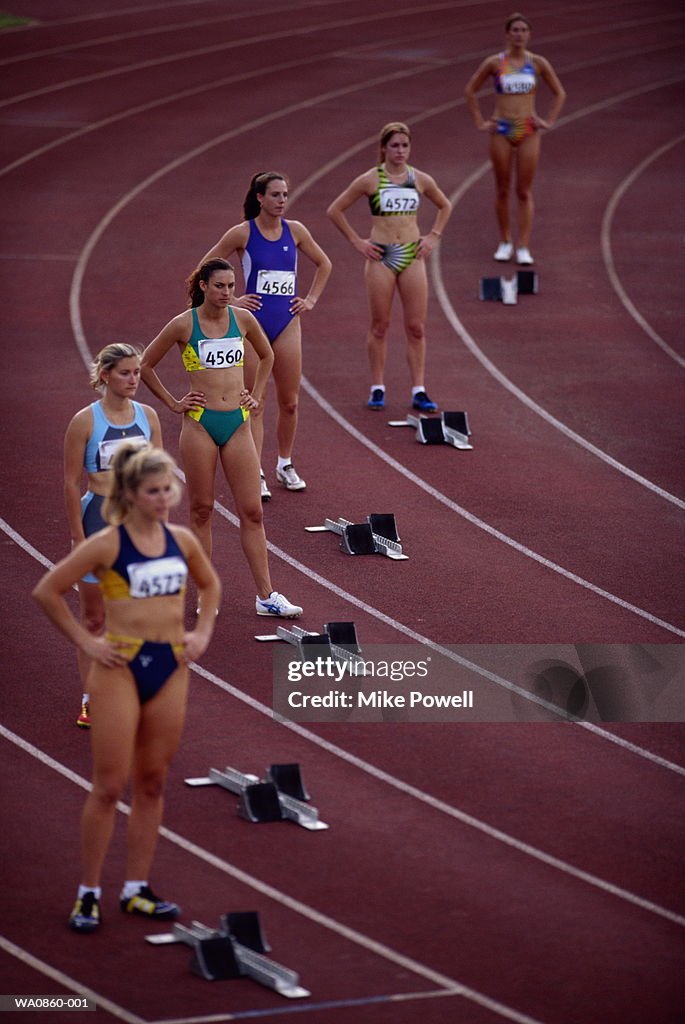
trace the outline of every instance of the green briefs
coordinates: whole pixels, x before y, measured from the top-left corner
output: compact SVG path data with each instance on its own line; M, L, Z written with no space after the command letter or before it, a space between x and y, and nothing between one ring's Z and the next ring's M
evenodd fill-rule
M237 430L249 417L249 411L239 407L231 410L219 410L205 409L189 411L185 414L200 423L204 428L217 446L221 447L226 444Z

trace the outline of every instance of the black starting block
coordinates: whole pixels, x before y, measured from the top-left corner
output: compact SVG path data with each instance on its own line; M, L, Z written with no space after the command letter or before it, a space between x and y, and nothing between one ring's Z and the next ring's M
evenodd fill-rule
M297 764L271 765L262 779L252 774L246 774L228 766L221 771L210 767L208 776L188 778L184 780L187 785L194 787L217 785L239 796L238 815L253 823L260 823L289 820L311 831L328 829L328 825L320 820L318 810L305 802L309 799Z
M472 450L474 446L470 443L471 431L469 425L467 413L462 411L443 411L440 418L420 416L422 417L409 416L404 420L388 421L388 425L394 427L410 426L416 428L416 439L419 443L431 445L439 445L448 444L461 450Z
M538 294L538 281L537 274L533 271L519 270L515 276L510 279L503 277L481 278L479 288L479 298L483 301L501 301L505 304L516 304L518 295L533 294Z
M406 560L408 556L403 554L399 536L397 531L394 514L369 514L366 523L355 524L342 518L336 520L326 519L323 526L308 526L304 528L309 532L333 532L341 536L341 549L347 553L355 555L374 554L382 554L394 560Z
M211 981L248 977L287 998L305 998L311 993L299 985L299 977L296 972L270 959L264 955L270 948L263 935L258 913L250 911L223 915L220 919L219 928L214 930L194 920L190 927L174 923L172 932L148 935L145 940L153 945L186 944L194 950L190 968L194 974Z
M354 675L364 675L364 660L361 656L361 647L358 641L355 622L331 622L324 625L322 633L313 633L296 626L289 628L278 626L275 634L266 634L256 635L255 639L261 642L282 640L297 647L300 658L303 662L314 660L321 656L329 656L336 661L349 664L354 670ZM314 659L309 656L308 647L316 648Z

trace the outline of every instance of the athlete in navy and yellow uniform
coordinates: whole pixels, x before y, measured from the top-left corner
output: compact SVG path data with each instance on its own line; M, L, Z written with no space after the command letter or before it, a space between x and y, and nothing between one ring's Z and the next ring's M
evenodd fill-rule
M273 373L278 404L277 432L278 454L276 477L287 490L304 491L306 484L293 468L293 450L297 427L298 403L302 371L302 353L300 315L313 309L321 294L331 271L331 262L302 223L284 219L288 195L288 185L283 175L275 171L254 175L244 202L244 221L228 230L203 259L221 257L228 260L235 251L241 261L246 291L236 304L252 311L273 347L274 356ZM315 272L305 298L299 295L298 258L300 252L314 264ZM263 417L255 417L252 422L252 430L261 464L263 441ZM261 500L268 500L272 496L261 472ZM248 366L247 380L252 381L252 367Z
M142 378L150 389L171 411L182 415L180 447L186 478L192 528L209 556L212 544L211 516L213 511L216 468L220 462L233 495L240 524L241 543L258 591L255 605L257 614L296 617L303 611L272 589L260 496L259 463L252 435L245 423L249 414L258 414L274 357L270 345L252 312L232 305L236 278L232 266L221 258L206 261L188 280L191 307L171 320L145 350L142 362ZM191 381L191 390L178 400L164 387L154 367L176 345ZM247 347L254 355L257 365L251 393L244 385L243 369Z
M74 547L70 554L40 580L33 595L54 624L82 651L90 663L89 684L93 725L91 732L93 776L81 819L82 878L68 925L78 933L91 933L100 926L101 876L116 817L118 803L131 783L131 806L127 834L126 880L120 895L121 911L157 920L174 919L181 908L154 894L148 883L162 814L165 779L182 734L188 690L188 665L203 656L213 632L220 595L219 580L195 535L183 527L166 525L168 513L181 494L173 460L159 448L122 443L113 456L110 493L102 511L111 524ZM94 636L72 614L64 595L88 572L94 573L102 587L105 612L105 634ZM198 612L194 627L188 631L184 625L186 582L190 576L198 593Z
M114 343L102 349L92 364L90 378L91 386L102 393L100 399L76 413L67 428L64 444L64 487L66 508L73 545L108 525L102 517L102 505L111 485L111 461L118 445L125 441L148 442L161 446L161 429L157 413L149 406L134 401L140 378L140 350L127 343ZM92 573L79 582L79 596L82 624L96 635L102 632L104 620L104 608L97 578ZM78 655L82 687L81 711L76 723L83 729L89 726L87 679L89 665L83 654ZM83 471L87 474L87 491L81 496Z
M425 383L427 284L425 261L437 243L451 213L451 204L432 177L408 164L411 143L409 127L400 122L390 122L380 132L380 158L378 164L354 180L330 205L327 212L334 223L365 261L365 279L371 314L371 322L367 336L367 348L371 378L369 409L382 409L385 404L385 368L387 337L394 294L398 291L403 309L408 361L412 387L411 402L414 409L433 412L438 406L427 395ZM371 237L363 239L353 228L344 212L362 197L367 197L372 217ZM420 235L417 218L420 204L425 197L437 208L433 226L428 234Z
M496 183L496 215L501 240L493 258L499 261L507 261L515 254L510 223L509 199L513 171L516 175L516 192L518 207L518 237L516 247L516 260L521 266L534 263L529 248L533 217L532 185L540 154L540 129L550 129L558 117L565 99L565 92L548 60L527 50L530 37L530 23L523 15L514 14L507 21L505 27L507 46L505 50L486 59L471 78L464 93L478 129L490 133L489 151ZM477 94L490 76L494 80L495 108L490 118L483 118ZM552 92L552 104L546 120L539 116L534 108L538 82L543 80Z
M171 531L162 523L165 541L165 547L161 555L153 557L145 555L138 550L124 525L120 523L118 527L119 551L112 565L103 572L100 582L105 602L132 599L141 600L153 598L183 596L186 590L187 566L185 556ZM154 697L178 666L183 644L145 640L107 631L106 637L124 656L135 681L140 701L144 703Z

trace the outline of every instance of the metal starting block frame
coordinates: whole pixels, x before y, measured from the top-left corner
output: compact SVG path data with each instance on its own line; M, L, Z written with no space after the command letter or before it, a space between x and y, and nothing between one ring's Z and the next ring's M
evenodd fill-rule
M190 967L192 972L209 981L247 977L287 998L302 998L310 996L310 992L299 985L299 975L295 972L263 955L271 949L264 937L257 912L242 912L223 915L220 919L219 929L214 930L194 920L189 927L175 922L172 932L152 934L145 937L147 942L154 945L185 944L194 949Z
M217 785L239 796L238 815L253 823L260 823L287 820L291 821L310 831L327 830L328 825L320 820L318 809L305 802L310 799L304 787L298 765L271 765L261 781L257 775L244 773L229 766L223 771L210 767L208 777L185 778L185 783L192 787Z
M254 638L261 642L282 640L297 647L301 662L312 661L307 648L312 646L317 649L316 656L329 656L339 662L349 664L355 675L363 675L364 660L361 656L361 647L358 643L355 622L332 622L324 625L322 633L311 632L296 626L290 628L278 626L275 634L258 635Z
M517 304L517 295L538 294L538 281L537 274L533 271L519 270L515 276L510 279L504 277L486 278L481 278L479 285L479 298L483 301L501 301L505 304Z
M471 431L469 425L467 413L462 411L443 411L440 418L423 416L417 417L410 415L404 420L387 421L390 427L403 427L408 426L416 428L416 439L419 443L433 445L448 444L460 450L472 450L474 446L470 443Z
M332 532L341 536L341 549L351 555L370 554L382 554L394 560L407 560L408 556L402 552L402 548L396 526L394 514L369 514L366 523L355 524L343 518L336 520L326 518L323 526L305 526L307 532Z

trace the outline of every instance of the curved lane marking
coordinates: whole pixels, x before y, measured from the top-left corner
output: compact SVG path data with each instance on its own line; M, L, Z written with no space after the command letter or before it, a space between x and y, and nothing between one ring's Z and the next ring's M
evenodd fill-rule
M611 241L613 220L617 207L627 191L642 173L654 162L671 149L685 141L685 133L682 133L657 149L634 168L615 191L608 204L602 221L601 232L601 248L606 270L613 287L626 310L647 335L669 356L682 367L685 367L685 358L676 351L661 337L641 314L629 297L621 282L615 266Z

